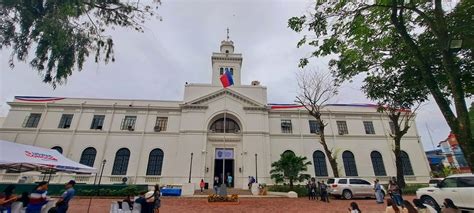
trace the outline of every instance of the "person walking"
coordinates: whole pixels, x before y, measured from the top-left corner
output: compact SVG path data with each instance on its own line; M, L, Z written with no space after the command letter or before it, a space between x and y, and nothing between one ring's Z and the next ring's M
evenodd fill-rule
M383 199L383 195L382 188L380 184L378 179L375 179L374 184L374 188L376 200L377 205L378 204L382 204L384 203Z
M200 188L201 194L203 192L205 185L205 183L203 179L201 179L200 184Z
M357 203L355 202L351 202L350 204L349 213L362 213L362 212L359 208Z
M74 187L76 183L74 180L70 180L69 182L65 184L65 188L66 190L59 199L56 203L57 211L57 213L66 213L68 209L69 205L69 201L75 196L75 191Z
M11 207L12 203L16 201L19 198L15 195L14 194L15 186L13 185L9 185L4 189L3 193L0 193L0 212L2 212L6 211L7 213L11 213Z
M42 206L46 204L48 202L47 199L48 182L44 181L42 181L35 187L34 191L30 194L29 198L29 202L27 207L26 209L26 213L40 213L41 211Z

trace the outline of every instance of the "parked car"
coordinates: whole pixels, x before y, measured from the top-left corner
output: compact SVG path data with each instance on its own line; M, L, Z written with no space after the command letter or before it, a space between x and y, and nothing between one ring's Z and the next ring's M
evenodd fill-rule
M355 197L375 197L374 184L366 180L357 178L331 178L326 182L329 186L328 192L332 195L338 198L351 199ZM386 191L382 184L382 192L385 197Z
M432 178L428 181L430 182L428 183L430 187L438 186L436 185L441 182L441 181L445 179L443 178Z
M470 211L474 211L474 174L458 174L456 175L452 175L447 177L436 186L432 187L427 187L418 189L416 193L417 197L425 203L434 207L434 208L439 210L442 206L444 199L451 199L455 205L462 209Z

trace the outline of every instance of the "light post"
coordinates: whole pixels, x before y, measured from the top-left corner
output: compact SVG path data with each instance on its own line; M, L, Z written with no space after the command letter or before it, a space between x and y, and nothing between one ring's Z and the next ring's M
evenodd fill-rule
M258 162L257 164L258 157L257 159L258 154L256 152L255 154L255 165L256 171L255 169L256 174L256 178L254 179L256 179L256 183L258 183Z
M99 178L97 189L97 194L99 197L99 190L100 192L99 188L100 190L101 179L103 175L104 168L106 163L106 162L105 158L102 162L102 166Z
M188 183L191 183L191 179L192 167L193 157L193 153L191 153L191 158L190 162L189 175Z

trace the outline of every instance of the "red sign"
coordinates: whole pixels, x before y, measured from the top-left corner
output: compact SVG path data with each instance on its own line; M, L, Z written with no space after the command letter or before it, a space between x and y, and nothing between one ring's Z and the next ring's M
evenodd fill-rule
M27 157L34 158L47 161L57 161L57 158L51 155L47 154L39 153L35 152L25 151L25 154Z

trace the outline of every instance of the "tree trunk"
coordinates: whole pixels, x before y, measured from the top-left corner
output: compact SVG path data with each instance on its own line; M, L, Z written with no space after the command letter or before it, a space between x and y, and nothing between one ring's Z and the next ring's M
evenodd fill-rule
M289 186L290 190L293 190L293 179L289 179Z
M319 123L320 138L320 142L322 145L326 155L328 159L333 172L333 176L336 178L340 177L339 176L339 174L337 162L336 158L333 157L332 151L328 148L325 138L325 130L324 132L325 126L322 120L320 117L316 118L318 123Z
M393 150L395 155L395 160L397 173L396 174L397 179L397 183L400 188L404 188L406 184L404 178L403 165L401 157L401 147L400 142L401 144L401 138L399 137L395 137L394 139L395 145L395 149Z

